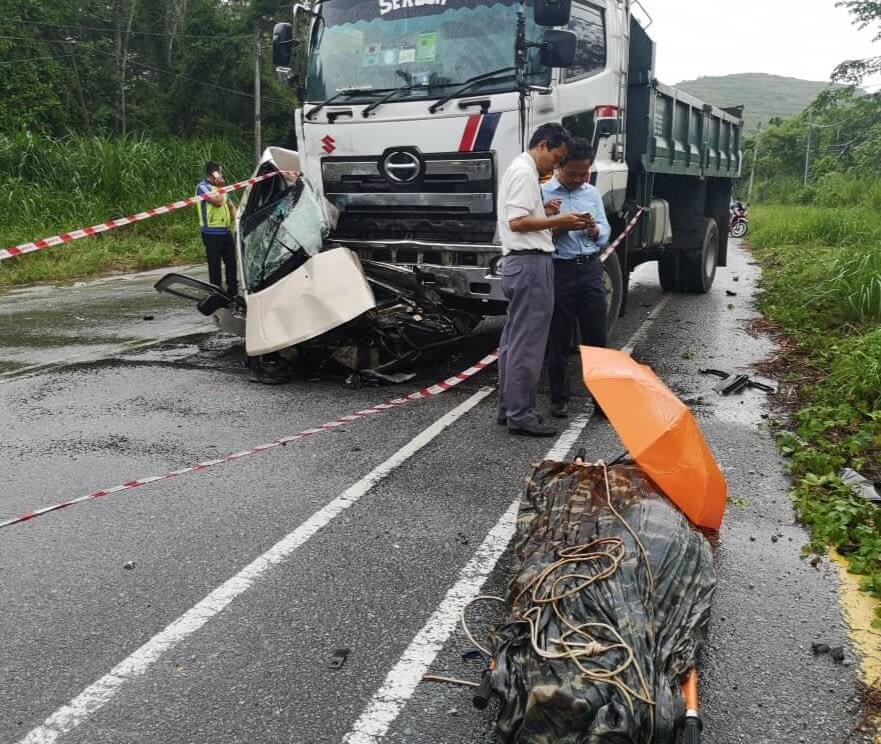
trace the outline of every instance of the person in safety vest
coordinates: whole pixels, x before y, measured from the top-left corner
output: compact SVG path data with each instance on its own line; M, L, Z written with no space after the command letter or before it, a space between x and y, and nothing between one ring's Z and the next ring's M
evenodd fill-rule
M205 176L196 189L196 196L208 195L206 199L199 201L196 206L198 211L202 240L205 246L210 282L216 286L223 288L222 279L221 262L225 269L227 292L234 297L238 294L238 286L235 243L232 230L236 214L235 205L228 199L226 194L216 194L217 189L224 185L222 165L214 161L208 161L205 166Z

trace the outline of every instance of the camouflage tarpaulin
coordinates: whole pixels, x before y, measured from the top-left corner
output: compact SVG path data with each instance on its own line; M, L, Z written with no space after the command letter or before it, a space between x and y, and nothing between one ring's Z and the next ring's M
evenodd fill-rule
M647 552L652 578L633 537L608 507L604 467L545 462L537 467L529 479L521 502L515 545L519 566L511 583L505 622L494 630L490 645L497 664L492 676L493 689L503 700L497 723L499 740L507 744L640 744L673 742L685 711L680 682L695 664L706 634L715 582L710 544L634 465L608 467L611 502L637 535ZM577 574L582 578L567 578L554 587L559 596L581 587L556 603L570 625L585 627L600 647L615 646L581 661L593 673L624 668L607 682L587 679L571 659L547 660L536 654L523 613L533 607L537 620L537 641L540 648L561 650L557 641L568 631L550 606L533 604L533 590L541 574L560 559L561 552L603 538L618 538L623 542L624 558L612 574L609 560L585 560L555 570L540 583L549 588L559 576ZM653 706L624 692L646 690ZM634 651L634 663L627 665L628 655L620 640ZM588 623L611 625L619 639L611 631ZM597 574L604 571L612 575L594 581Z

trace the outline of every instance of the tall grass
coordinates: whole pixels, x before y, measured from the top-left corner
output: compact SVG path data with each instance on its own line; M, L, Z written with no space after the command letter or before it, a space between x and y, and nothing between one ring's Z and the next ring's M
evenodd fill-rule
M0 136L0 248L138 212L192 194L208 159L223 162L228 179L237 180L249 175L253 166L250 151L222 140L155 140L134 137L123 141L74 136L57 139L30 133ZM195 209L187 209L101 236L0 264L0 284L89 275L112 268L146 268L200 257Z
M822 318L828 328L847 323L863 326L881 321L881 212L866 208L798 207L758 207L754 213L754 230L750 240L752 245L766 252L770 261L777 259L787 265L781 268L782 273L796 271L816 273L809 288L812 308L824 308L825 314ZM813 315L808 308L792 307L798 315ZM792 286L789 291L799 293L804 288ZM791 281L804 282L805 278L789 277Z

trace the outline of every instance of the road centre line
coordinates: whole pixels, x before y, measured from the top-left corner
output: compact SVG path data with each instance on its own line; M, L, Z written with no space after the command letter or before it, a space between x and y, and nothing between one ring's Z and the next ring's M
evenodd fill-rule
M640 343L647 334L648 330L666 306L671 298L671 295L665 294L650 312L644 321L626 344L621 351L631 357L637 344Z
M311 516L303 523L157 634L65 705L54 712L38 727L28 733L18 744L52 744L109 703L127 681L143 674L165 653L194 633L246 591L269 570L282 562L336 517L353 505L370 490L494 392L493 387L484 387L434 422L377 467Z
M461 571L455 584L450 588L439 606L408 646L343 740L343 744L377 744L382 741L444 646L457 626L462 608L481 593L483 586L509 544L515 533L519 502L519 496L508 507L497 523L490 531L473 556ZM573 420L546 455L546 459L563 460L576 442L589 421L589 416L582 416ZM623 348L623 352L631 356L637 344L643 339L670 299L670 295L665 295L653 309Z

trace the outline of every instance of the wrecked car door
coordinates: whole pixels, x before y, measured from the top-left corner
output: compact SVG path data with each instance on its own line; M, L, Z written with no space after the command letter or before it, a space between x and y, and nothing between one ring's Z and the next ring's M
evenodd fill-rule
M184 274L170 273L163 276L154 286L156 290L194 303L201 314L213 318L219 330L234 335L245 336L245 324L244 309L240 299L231 297L220 287Z
M246 351L249 356L264 355L303 343L350 321L375 307L374 296L355 254L345 247L322 250L325 238L332 228L332 207L319 197L305 178L281 174L276 178L263 181L248 188L242 201L238 219L237 242L239 267L246 306ZM299 171L298 153L280 148L267 148L255 175L262 175L272 170Z

